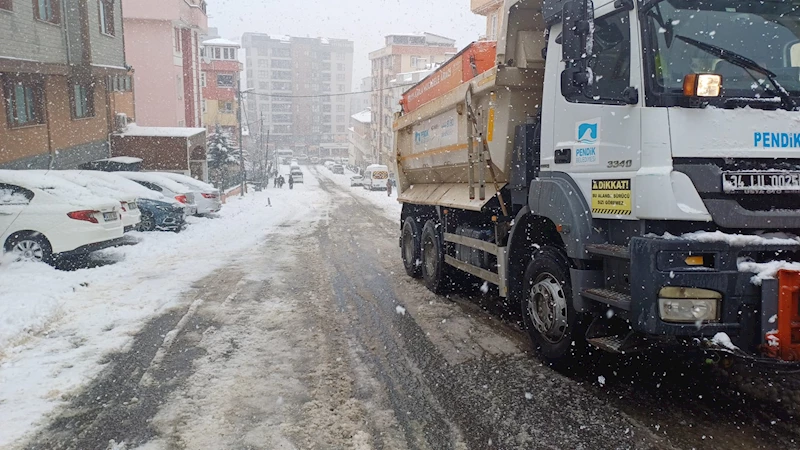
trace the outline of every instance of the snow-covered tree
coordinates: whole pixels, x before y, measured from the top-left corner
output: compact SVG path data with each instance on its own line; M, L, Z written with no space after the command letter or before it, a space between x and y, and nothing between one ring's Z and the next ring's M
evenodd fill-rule
M208 146L207 157L210 174L215 183L223 189L228 188L228 184L232 181L233 175L240 173L240 150L232 146L230 142L230 136L224 132L217 126L214 132L208 138Z

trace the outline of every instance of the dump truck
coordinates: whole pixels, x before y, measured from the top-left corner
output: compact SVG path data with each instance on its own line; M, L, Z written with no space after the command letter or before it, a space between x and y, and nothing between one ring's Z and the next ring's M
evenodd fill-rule
M406 272L437 294L476 279L494 285L505 302L519 308L530 338L542 357L553 364L574 361L595 349L628 354L661 345L738 356L766 363L793 364L800 361L800 114L800 11L794 2L699 2L687 0L505 0L499 42L473 44L405 93L394 122L396 163L401 214L399 243Z

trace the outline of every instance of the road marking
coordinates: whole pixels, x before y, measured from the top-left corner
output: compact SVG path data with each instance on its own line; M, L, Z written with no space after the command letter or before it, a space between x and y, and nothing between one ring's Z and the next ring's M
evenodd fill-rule
M146 386L152 384L153 380L151 372L160 365L167 353L174 343L178 335L185 327L195 314L197 310L205 301L201 298L194 300L184 315L179 321L174 329L165 334L163 343L159 348L139 383L140 386Z

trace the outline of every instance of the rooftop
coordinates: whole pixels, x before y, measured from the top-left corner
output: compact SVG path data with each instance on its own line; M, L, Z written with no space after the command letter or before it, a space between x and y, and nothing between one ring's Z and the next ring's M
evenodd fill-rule
M129 124L125 130L115 134L119 136L142 137L180 137L185 138L192 137L208 131L204 128L166 127L141 127L133 123L134 124Z
M217 46L236 47L240 47L239 43L229 40L221 38L217 38L208 40L202 42L202 45L207 46Z
M371 123L371 110L372 109L368 108L364 110L351 116L353 119L361 123Z

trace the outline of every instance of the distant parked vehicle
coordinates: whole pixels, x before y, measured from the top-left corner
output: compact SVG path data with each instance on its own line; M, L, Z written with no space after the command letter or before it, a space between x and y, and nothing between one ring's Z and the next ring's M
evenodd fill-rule
M370 165L365 169L363 187L370 190L385 190L388 188L389 176L389 170L387 166L383 165Z
M85 254L120 244L123 234L123 225L120 216L120 203L117 199L98 197L87 189L66 180L29 171L0 170L0 241L3 251L13 253L21 260L45 262L51 264L61 257Z
M115 172L115 174L136 182L149 189L162 194L167 197L172 198L185 205L189 215L196 215L198 210L194 192L187 187L168 178L155 173L145 172Z
M324 166L329 169L331 169L335 164L333 161L329 160L325 160L324 162Z
M121 217L125 233L137 229L141 220L141 214L137 202L138 198L136 194L119 189L118 183L91 175L95 171L59 170L53 170L51 171L34 171L45 175L58 177L86 188L98 197L108 197L119 201L121 208Z
M310 159L310 163L315 165L320 163L320 159L317 157L311 157Z
M86 170L110 172L123 171L135 171L137 172L141 170L141 163L143 162L142 158L123 156L109 158L98 160L83 164L79 168Z
M333 174L344 174L344 167L340 164L333 164L335 165L331 166L331 170Z
M195 200L197 204L197 214L202 215L216 213L220 211L222 206L221 192L212 185L182 174L167 172L152 172L154 173L163 176L188 187L195 195Z
M351 187L356 186L363 186L363 176L359 175L355 175L350 178L350 185Z

